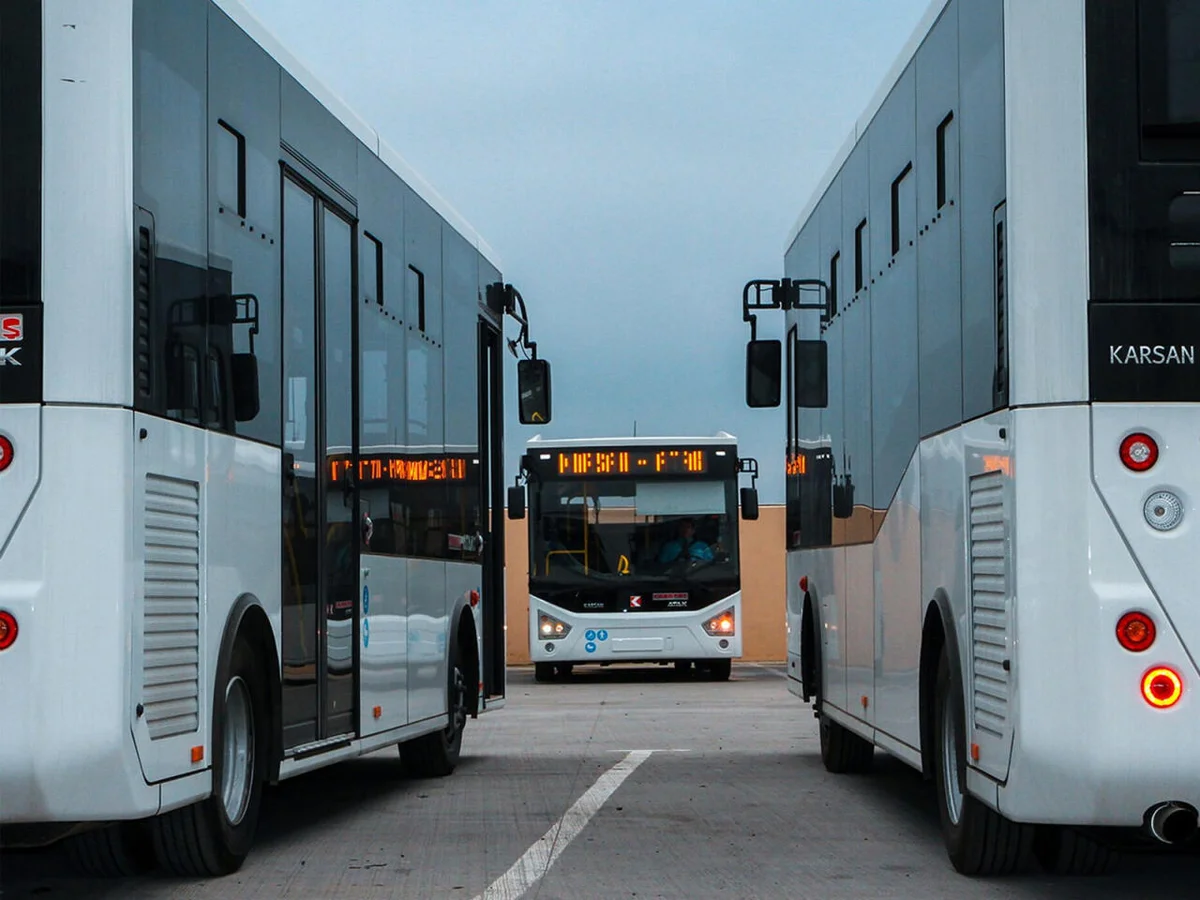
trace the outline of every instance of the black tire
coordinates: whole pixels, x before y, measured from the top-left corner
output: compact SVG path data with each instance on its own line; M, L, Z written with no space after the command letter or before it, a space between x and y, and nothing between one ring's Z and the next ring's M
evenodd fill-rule
M257 826L268 767L270 717L266 686L251 646L243 637L237 638L228 666L219 666L218 690L214 694L213 728L211 743L213 759L213 793L208 799L151 819L153 844L160 865L179 875L198 877L228 875L239 869L250 851ZM244 739L227 760L226 736L240 733ZM227 785L234 807L229 809L225 797ZM248 734L237 722L249 723Z
M944 646L940 657L935 690L934 729L935 779L942 834L950 860L956 870L963 875L993 876L1010 874L1023 868L1031 854L1035 830L1033 826L1012 822L965 791L966 777L965 720L961 685L957 673L952 673L948 654Z
M114 824L73 835L63 843L69 865L80 874L93 877L129 877L143 874L153 869L156 864L148 823L141 821Z
M541 683L547 683L555 680L556 674L556 666L552 663L535 663L534 670L534 677L536 682Z
M874 745L833 720L826 714L822 712L819 717L820 749L823 763L827 771L836 774L856 774L871 771L874 759Z
M680 678L687 679L691 677L693 668L693 663L689 660L675 660L674 665L675 675Z
M468 713L467 688L456 629L449 642L447 695L448 701L449 723L446 727L401 744L399 749L403 765L408 773L416 777L446 777L453 773L460 758L462 739Z
M1109 847L1070 827L1056 826L1038 826L1033 846L1035 857L1043 869L1050 874L1065 876L1100 876L1108 874L1118 862L1118 855Z
M573 664L569 663L560 663L555 665L555 669L556 677L564 681L571 678L573 671Z

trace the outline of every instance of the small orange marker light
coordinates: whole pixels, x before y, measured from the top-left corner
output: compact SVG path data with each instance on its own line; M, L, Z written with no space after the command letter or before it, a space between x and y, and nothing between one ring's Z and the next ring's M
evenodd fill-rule
M802 592L808 592L808 580L807 576L801 576L799 580L799 586Z
M204 758L204 746L195 746L191 748L191 760L193 764L202 762Z
M864 709L868 708L869 703L869 699L867 695L861 695L861 704Z
M375 706L373 709L373 715L375 719L379 719L382 714L382 706Z
M971 748L971 757L974 762L978 762L980 758L980 746L976 743L972 743Z
M479 590L471 590L469 595L470 603L471 607L477 606L480 600L480 595Z

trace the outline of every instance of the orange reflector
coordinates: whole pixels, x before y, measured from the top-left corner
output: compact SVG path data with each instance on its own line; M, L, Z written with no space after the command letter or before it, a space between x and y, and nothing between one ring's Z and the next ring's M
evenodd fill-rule
M808 581L807 576L801 576L799 580L799 586L801 591L807 592L808 588Z
M972 743L971 748L971 757L973 761L978 762L980 758L980 746L976 743Z
M1132 652L1141 652L1147 649L1154 643L1156 636L1156 630L1152 619L1145 613L1135 611L1124 614L1118 622L1116 635L1119 642L1124 648Z
M192 763L199 763L203 761L204 757L204 746L195 746L191 748L191 759Z
M470 603L472 607L477 606L480 600L480 595L479 590L471 590L469 595Z
M378 720L382 714L382 706L375 706L373 709L373 717Z
M1147 672L1143 678L1142 685L1143 696L1149 704L1157 708L1163 709L1171 707L1177 704L1181 698L1183 691L1182 679L1179 674L1169 667L1157 667Z

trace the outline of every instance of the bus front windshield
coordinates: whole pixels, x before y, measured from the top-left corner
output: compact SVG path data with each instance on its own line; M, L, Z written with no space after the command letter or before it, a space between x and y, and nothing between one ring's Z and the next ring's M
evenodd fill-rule
M548 480L532 483L530 582L560 586L616 585L621 582L700 583L737 579L737 549L736 486L731 480L688 480L622 481Z

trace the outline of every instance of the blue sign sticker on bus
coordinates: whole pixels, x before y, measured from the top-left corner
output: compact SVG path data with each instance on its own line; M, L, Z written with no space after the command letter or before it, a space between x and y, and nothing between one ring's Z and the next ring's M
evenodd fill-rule
M596 640L597 634L595 630L588 630L585 634L585 639L590 642Z
M597 648L596 643L589 641L585 646L586 652L591 653L595 652Z
M365 615L369 613L370 594L368 585L363 585L363 614Z
M369 621L364 618L362 625L362 636L364 649L369 645Z
M597 639L601 642L608 640L608 634L607 630L601 629L596 634Z

